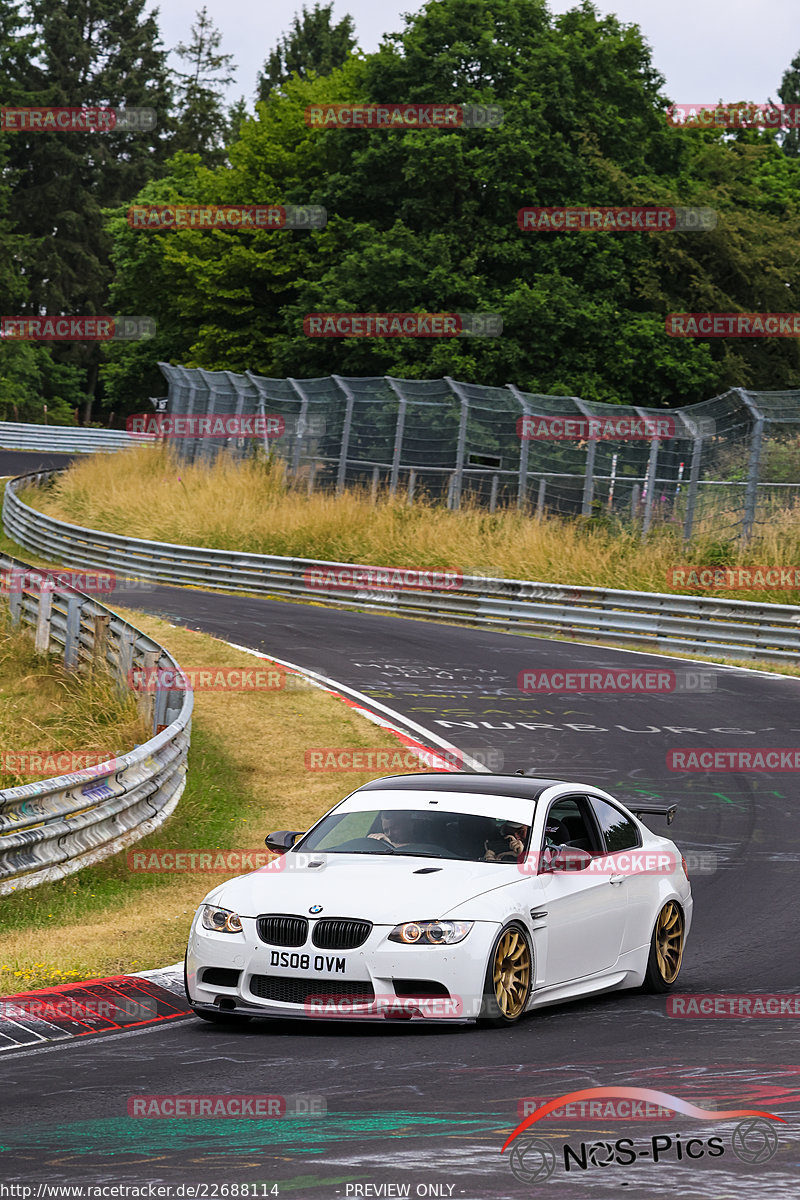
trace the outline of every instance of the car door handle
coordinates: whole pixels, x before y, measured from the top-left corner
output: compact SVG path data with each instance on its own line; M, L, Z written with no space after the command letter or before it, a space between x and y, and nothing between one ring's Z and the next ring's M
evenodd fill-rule
M617 874L611 876L609 880L611 885L618 885L624 882L627 876L623 874Z

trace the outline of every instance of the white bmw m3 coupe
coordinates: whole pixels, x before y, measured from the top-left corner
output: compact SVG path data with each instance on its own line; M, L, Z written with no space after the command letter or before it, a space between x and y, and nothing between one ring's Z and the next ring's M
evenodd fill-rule
M237 1021L254 1017L428 1020L509 1025L540 1006L623 988L667 992L677 980L692 915L692 897L685 861L672 841L654 834L638 817L651 814L672 819L676 806L644 805L632 812L605 791L587 785L526 776L457 773L393 775L363 785L330 810L308 832L282 831L270 834L265 843L281 856L265 867L216 886L203 900L193 920L186 956L185 988L194 1013L209 1021Z

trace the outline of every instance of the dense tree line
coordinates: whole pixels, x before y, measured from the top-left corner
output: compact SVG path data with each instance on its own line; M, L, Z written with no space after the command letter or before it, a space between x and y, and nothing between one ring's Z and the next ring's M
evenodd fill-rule
M40 419L42 402L65 421L78 406L84 418L119 421L165 389L156 360L280 376L385 374L459 378L605 401L661 406L693 402L733 385L778 389L800 385L800 356L794 339L676 340L664 331L668 312L800 311L795 231L800 197L800 161L795 137L771 131L673 129L665 118L670 101L640 30L583 3L556 17L538 0L431 0L371 55L358 51L351 17L334 24L331 3L304 10L265 60L255 103L226 107L222 93L236 71L204 9L178 49L184 69L170 74L156 24L141 0L61 0L60 5L0 0L0 104L130 104L158 110L158 127L148 133L0 135L0 288L6 313L109 312L150 315L158 325L153 341L114 345L5 343L0 350L0 416ZM524 205L702 205L718 212L717 228L705 233L522 233L515 216ZM306 312L499 312L504 336L484 339L311 339L302 332ZM330 218L324 230L133 231L125 218L130 204L322 204ZM315 129L303 119L309 105L446 101L501 106L505 119L495 127L403 131ZM788 103L800 97L800 55L785 72L777 94Z

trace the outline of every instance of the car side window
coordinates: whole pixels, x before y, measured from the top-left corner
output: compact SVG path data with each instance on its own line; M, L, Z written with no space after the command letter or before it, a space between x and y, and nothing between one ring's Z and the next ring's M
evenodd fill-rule
M638 828L627 816L614 806L596 797L590 797L590 802L596 818L603 834L608 852L612 853L631 849L641 845L641 840Z
M554 845L566 845L584 850L595 854L603 852L595 825L587 809L588 802L585 797L577 796L561 797L553 802L549 808L545 822L542 851Z

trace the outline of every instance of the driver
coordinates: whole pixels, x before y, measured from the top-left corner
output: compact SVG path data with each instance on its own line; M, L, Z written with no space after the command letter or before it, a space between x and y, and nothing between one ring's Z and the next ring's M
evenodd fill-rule
M508 843L508 851L496 852L490 848L488 841L484 843L486 852L483 861L509 862L518 859L523 853L529 830L528 826L508 823L501 827L500 836Z
M383 841L394 847L401 847L411 844L414 840L414 825L413 818L409 812L391 810L381 813L382 833L373 833L366 835L370 838Z

